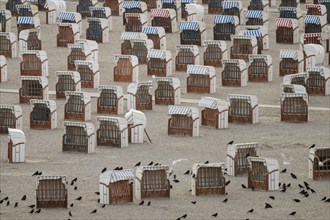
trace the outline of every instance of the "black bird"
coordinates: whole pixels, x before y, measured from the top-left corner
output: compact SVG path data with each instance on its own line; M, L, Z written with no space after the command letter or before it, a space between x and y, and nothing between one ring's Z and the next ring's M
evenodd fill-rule
M118 170L123 170L123 167L119 167Z
M286 169L287 168L283 169L280 173L284 173L288 170Z
M33 209L28 213L32 214L34 211L34 209Z
M287 187L290 187L291 185L291 183L287 184Z
M153 164L153 161L152 161L147 165L150 166Z
M74 190L77 190L77 186L76 187L75 185Z
M316 193L316 191L314 189L310 188L310 190L312 193Z
M217 217L218 215L218 213L216 213L212 214L213 217Z
M74 181L71 181L70 185L74 185Z
M119 170L119 169L118 165L117 167L112 170Z
M243 184L241 184L242 188L244 189L248 188Z
M209 164L209 161L207 161L203 164Z
M296 211L294 211L289 214L290 215L294 216L296 213Z
M96 195L100 195L100 192L95 192Z
M305 181L304 180L304 184L306 188L309 188L310 185Z
M29 205L31 206L27 206L30 207L32 209L36 206L34 205Z
M308 192L304 194L305 195L303 196L307 198L309 195L309 193Z
M177 183L181 182L179 180L175 179L174 178L173 182Z
M150 206L151 205L151 201L150 200L147 204L147 206Z
M136 163L134 167L137 167L141 165L141 162L137 162L139 163Z
M174 188L173 187L170 183L170 189Z
M195 174L194 175L193 173L192 178L195 178Z
M101 173L103 173L108 169L106 167L102 169Z
M290 174L293 179L297 179L297 176L295 174L291 173Z
M104 204L100 207L105 208L106 204Z
M89 214L95 214L97 211L97 209L95 209Z
M299 188L301 189L305 188L300 184L298 184Z
M330 203L330 198L329 198L324 201L326 203Z
M142 200L139 204L140 206L144 204L144 200Z
M6 206L9 206L10 205L10 201L7 201Z
M82 196L79 196L79 197L74 200L76 200L80 201L82 198Z
M266 203L265 204L265 209L272 208L272 206L270 204Z
M186 218L187 216L187 214L184 214L184 215L179 218Z
M17 207L18 206L18 202L17 201L14 205L14 207Z
M226 186L230 184L230 180L225 183Z
M231 145L235 142L233 141L231 141L227 143L227 145Z
M315 144L314 144L310 146L309 149L311 149L315 147Z
M173 178L174 179L176 179L176 175L174 173Z
M72 217L72 214L70 210L69 212L69 216Z
M42 172L39 172L38 175L42 175Z
M285 193L286 192L286 188L283 188L279 191Z
M196 201L191 201L191 203L195 205L196 203Z
M72 204L71 202L70 207L73 207L73 203Z
M32 176L36 176L39 175L39 171L35 171Z
M77 180L77 178L75 178L70 182L76 182Z
M252 209L247 212L248 213L253 213L254 209Z
M41 209L39 209L34 213L40 213L41 211Z
M275 197L273 196L269 196L270 199L275 200Z
M100 203L100 199L99 198L97 202Z
M25 201L27 197L25 196L27 195L22 195L24 196L20 199L23 201Z
M298 203L301 201L299 199L293 199L293 202L294 200L297 204Z
M9 197L8 196L3 199L3 200L7 201Z
M250 156L250 153L247 153L245 157L246 158Z
M327 197L326 196L322 198L321 201L325 201Z
M278 186L280 187L281 186L281 182L279 182Z
M153 165L156 166L160 165L161 164L157 163L155 164Z
M185 175L189 175L190 174L190 170L188 170L183 174Z
M228 199L229 198L225 198L222 202L227 203Z
M0 204L2 204L4 200L3 198L1 201L0 199Z

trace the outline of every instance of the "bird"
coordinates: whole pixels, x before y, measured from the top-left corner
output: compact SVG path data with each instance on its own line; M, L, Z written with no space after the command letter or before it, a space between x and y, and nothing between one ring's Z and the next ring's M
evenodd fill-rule
M247 213L253 213L254 209L250 209Z
M187 216L187 214L184 214L184 215L179 218L186 218Z
M269 196L270 199L275 200L275 197L273 196Z
M122 166L117 169L119 170L123 170L123 167Z
M291 185L291 183L287 184L287 187L290 187Z
M173 178L174 179L176 179L176 175L174 173Z
M8 196L3 199L3 200L7 201L9 197Z
M2 204L4 200L3 198L1 201L0 199L0 204Z
M144 200L142 200L139 204L140 206L144 204Z
M183 174L185 175L189 175L190 174L190 170L188 170Z
M316 193L316 191L314 189L310 188L310 190L312 193Z
M315 144L313 144L308 148L311 149L315 147Z
M70 185L74 185L74 181L71 181Z
M218 215L218 213L215 213L210 216L217 217Z
M134 167L139 167L141 164L141 162L137 162L139 163L136 163Z
M151 205L151 201L150 200L147 204L147 206L150 206Z
M303 195L308 192L306 191L304 189L300 191L299 194Z
M179 180L175 179L174 178L173 182L177 183L181 182Z
M280 173L284 173L288 170L286 169L287 168L283 169Z
M34 212L36 213L40 213L41 211L41 209L39 209Z
M294 173L290 173L290 174L293 179L297 179L297 177Z
M34 209L33 209L28 213L32 214L34 211Z
M31 206L27 206L30 207L32 209L36 206L34 205L29 205Z
M10 205L10 201L7 201L6 206L9 206Z
M203 164L209 164L209 161L207 161Z
M227 143L227 145L231 145L235 142L233 141L231 141Z
M300 189L305 188L300 184L298 184L298 185Z
M100 195L100 192L93 192L97 195Z
M309 188L310 184L309 186L309 182L308 184L305 180L304 183L304 184L306 188Z
M70 207L73 207L73 203L72 204L71 202Z
M293 202L294 200L297 204L298 203L301 201L299 199L293 199Z
M243 184L241 184L242 188L244 189L248 188Z
M289 214L290 215L294 216L296 213L296 211L294 211Z
M278 186L280 187L281 186L281 182L279 182Z
M225 198L222 202L227 203L228 199L229 198Z
M305 195L303 196L307 198L309 195L309 193L308 192L304 194Z
M103 173L108 169L106 167L102 169L101 173Z
M272 206L270 204L266 203L265 204L265 209L272 208Z
M100 199L99 198L97 202L100 203Z
M196 203L196 201L191 201L191 203L195 205Z
M172 175L174 168L176 165L176 164L184 161L188 161L188 159L182 159L184 158L173 161L171 166L169 170L169 175Z
M36 176L39 175L39 171L35 171L32 175L32 176Z
M39 172L38 175L42 175L42 172Z
M106 204L104 204L100 207L105 208Z
M155 166L162 165L158 163L157 163L153 165Z
M230 184L230 180L225 183L226 186Z
M150 166L153 164L153 161L152 161L147 165Z
M74 190L77 190L77 186L76 187L75 185Z
M324 203L330 203L330 198L329 198L325 200Z
M195 174L194 175L193 173L192 178L195 178Z
M75 199L76 200L80 201L82 198L82 196L80 196Z
M70 210L69 212L69 216L72 217L72 214Z
M326 196L322 198L321 201L324 201L328 198Z
M14 207L17 207L18 206L18 202L17 201L14 205Z
M70 182L76 182L77 180L77 178L75 178Z
M95 209L89 214L95 214L97 211L97 209Z
M286 188L283 188L279 191L285 193L286 192Z
M25 196L27 195L23 195L23 198L22 196L21 201L25 201L27 197Z
M247 153L245 156L245 158L249 157L250 155L250 153Z

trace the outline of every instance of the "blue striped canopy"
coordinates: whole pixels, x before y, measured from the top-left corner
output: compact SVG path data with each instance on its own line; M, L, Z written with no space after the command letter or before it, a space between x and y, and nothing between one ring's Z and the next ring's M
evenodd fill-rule
M314 24L319 25L321 24L320 17L315 15L306 15L304 18L304 23L307 24Z
M181 4L186 4L193 3L195 1L193 0L181 0Z
M280 53L280 58L291 58L295 60L299 59L298 58L298 52L295 50L281 50Z
M236 2L232 1L234 2L230 1L223 1L222 4L223 9L238 8L239 8L239 2L235 1Z
M296 13L297 12L297 8L295 7L279 7L279 11L288 11Z
M122 3L122 7L126 9L139 8L141 8L141 5L139 1L123 1Z
M209 68L207 66L197 65L188 65L187 68L187 73L190 74L195 74L208 75L209 73Z
M235 21L233 16L223 15L218 15L220 16L215 16L214 19L214 24L226 23L230 23L234 24Z
M246 30L248 31L244 31L244 36L251 36L258 37L262 37L262 33L258 30Z
M166 3L171 4L172 3L176 3L176 0L161 0L162 3Z
M152 58L165 59L166 57L166 52L165 50L161 50L151 49L152 50L148 50L148 52L147 57Z
M198 31L199 29L199 23L195 21L183 21L185 22L180 22L179 25L179 30L191 30Z
M149 34L158 34L158 29L155 27L148 26L144 26L142 29L142 33L144 33L148 35Z
M246 18L252 18L263 19L263 11L252 10L248 10L250 11L247 11Z
M34 20L33 17L18 17L18 24L34 24Z
M75 19L75 14L72 12L60 12L59 17L58 19L62 21L62 20L66 20L73 21L74 23Z

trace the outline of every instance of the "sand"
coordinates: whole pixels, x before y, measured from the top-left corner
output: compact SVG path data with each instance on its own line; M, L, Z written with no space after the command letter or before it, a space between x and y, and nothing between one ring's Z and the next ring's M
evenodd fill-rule
M132 144L122 149L97 146L94 154L72 153L62 152L62 137L64 133L63 121L65 100L56 100L58 116L58 128L53 130L30 130L29 123L30 105L22 103L23 113L23 130L27 138L26 149L26 163L18 164L9 164L7 158L7 135L0 135L1 153L0 198L9 197L10 205L6 207L5 202L0 205L0 219L67 219L71 210L74 219L175 219L187 213L187 219L213 219L212 214L219 213L218 219L330 219L330 203L322 203L321 198L330 196L330 182L325 180L315 181L308 179L308 147L313 144L323 147L329 147L330 97L320 96L310 96L309 101L310 110L308 123L290 123L280 122L280 85L283 77L279 77L279 51L283 48L299 49L298 44L293 45L275 44L275 18L279 17L274 7L270 11L269 33L271 49L262 52L273 56L273 81L268 83L248 83L247 88L221 87L221 68L217 68L217 94L186 94L186 72L173 72L173 76L181 80L182 98L197 101L202 96L209 96L225 99L231 93L258 95L260 123L254 125L230 123L228 129L218 130L208 127L200 126L200 137L176 137L167 135L167 106L154 105L153 110L145 112L148 122L146 128L153 143L148 142L145 136L145 144ZM231 182L226 188L228 196L193 197L189 191L191 187L191 178L183 173L192 167L193 163L214 162L225 162L226 158L227 143L233 139L236 143L259 142L261 147L258 152L260 156L278 159L281 169L287 168L287 173L280 175L280 182L292 184L285 194L279 191L267 192L259 192L242 189L241 184L247 185L247 176L237 177L225 176ZM134 170L135 163L141 161L144 166L151 161L169 165L178 158L185 158L189 160L178 164L173 171L180 183L172 182L171 199L150 199L151 206L138 206L139 200L129 204L102 207L97 202L98 196L94 194L99 188L99 173L105 166L109 170L119 166ZM29 214L28 205L35 204L35 190L36 178L31 176L37 170L42 171L44 175L65 175L68 181L76 177L78 190L74 190L72 186L68 186L68 203L74 203L74 207L66 209L42 209L41 214ZM54 92L56 81L55 71L66 70L68 49L56 47L57 26L45 24L45 12L39 12L42 30L42 48L47 51L49 62L49 90ZM113 83L114 54L120 53L120 36L124 28L122 24L122 17L113 17L113 29L110 33L110 43L99 44L99 61L101 77L100 84L121 85L126 94L127 83ZM18 90L20 86L19 58L7 59L9 72L8 81L0 84L1 89L0 98L1 104L19 104L17 93L3 93L7 89ZM166 34L168 48L175 58L175 45L179 43L179 33ZM316 192L307 198L298 194L299 190L298 184L307 181ZM207 38L212 39L213 15L207 15L207 6L203 5L205 9L205 21L207 28ZM146 65L140 65L139 82L150 80L146 73ZM92 121L97 129L96 98L92 102ZM68 2L67 11L74 11L77 3ZM289 165L283 165L282 153L291 160ZM83 25L82 39L85 38L87 23L85 18ZM12 31L17 33L15 19L12 20ZM264 209L265 202L272 205L273 209ZM297 174L298 179L291 179L290 172ZM28 195L26 201L19 201L24 194ZM200 47L200 64L204 49ZM299 204L291 200L296 198L301 199ZM297 211L295 217L288 215L293 211ZM274 201L269 199L270 194L276 197ZM181 103L185 105L197 106L193 103ZM74 201L79 196L83 196L81 201ZM92 89L82 89L89 92L97 92ZM94 209L98 210L96 214L89 214ZM13 207L14 202L18 202L18 208ZM229 198L226 204L222 202L225 198ZM246 212L253 208L252 215ZM55 95L50 95L50 99L55 99ZM4 2L0 1L1 7L4 7ZM191 201L198 201L194 206ZM228 50L231 42L227 42ZM248 3L244 3L245 9ZM312 107L318 107L317 111Z

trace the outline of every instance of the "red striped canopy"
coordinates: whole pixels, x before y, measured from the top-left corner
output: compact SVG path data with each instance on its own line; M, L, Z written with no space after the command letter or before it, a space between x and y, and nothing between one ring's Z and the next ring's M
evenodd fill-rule
M279 18L276 20L276 27L292 27L292 23L291 19Z
M150 13L151 17L164 17L166 18L170 17L169 11L165 9L151 9L151 12Z

